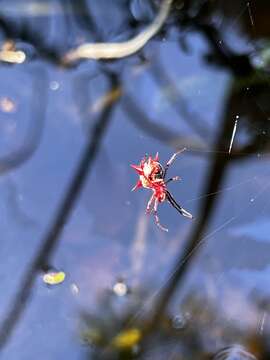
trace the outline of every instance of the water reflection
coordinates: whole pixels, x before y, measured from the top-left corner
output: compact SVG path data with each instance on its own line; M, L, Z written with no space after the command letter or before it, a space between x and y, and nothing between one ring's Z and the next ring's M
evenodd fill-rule
M161 10L167 1L148 3L135 0L118 3L103 1L94 4L85 0L63 4L19 5L14 12L7 1L1 2L0 21L2 49L26 55L23 64L9 63L2 57L1 113L0 162L2 196L0 196L1 262L0 275L5 295L1 300L0 346L4 358L13 360L20 353L22 359L42 358L44 352L52 359L108 358L185 359L269 358L268 289L269 253L268 234L269 182L268 158L269 146L269 5L265 2L221 1L217 4L209 1L174 1L168 19ZM161 210L161 217L171 231L167 234L161 233L143 213L147 195L130 193L134 178L129 166L146 153L160 153L162 161L184 146L189 149L173 169L183 179L181 184L171 184L178 200L195 215L196 221L191 225L165 205ZM158 25L140 51L118 61L98 61L64 62L69 51L87 42L115 42L135 38L152 24ZM63 269L66 281L52 289L46 289L39 275L50 268ZM84 329L76 332L76 318ZM162 21L153 22L157 14ZM82 346L82 337L88 345ZM161 30L152 38L161 25Z
M237 289L227 288L227 294L223 294L222 302L218 305L215 299L206 299L205 294L201 293L191 292L183 298L177 315L163 313L158 327L152 331L150 335L144 332L147 321L145 317L141 316L142 310L149 298L147 291L133 288L128 297L120 300L113 292L104 292L99 299L99 306L94 313L85 312L81 314L82 318L82 325L81 332L82 340L89 348L89 358L120 359L139 358L146 359L150 358L161 359L165 357L192 359L267 359L269 355L269 345L264 335L260 336L257 332L258 320L263 317L263 327L268 327L269 323L265 318L265 311L259 302L242 298L240 293ZM239 315L244 317L239 323ZM147 335L147 342L143 340Z

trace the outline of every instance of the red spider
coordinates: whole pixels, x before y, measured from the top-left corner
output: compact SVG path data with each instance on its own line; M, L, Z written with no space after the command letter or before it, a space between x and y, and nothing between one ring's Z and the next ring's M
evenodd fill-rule
M175 159L177 155L185 150L185 148L175 153L174 153L164 167L159 163L158 158L158 152L153 160L151 156L143 158L139 165L131 165L136 171L139 175L139 179L137 183L132 190L133 191L141 187L152 189L153 193L150 199L147 204L146 213L150 214L153 211L156 223L158 227L165 231L169 231L159 223L159 218L157 212L158 204L166 200L182 215L191 219L194 217L191 214L180 206L175 200L167 189L167 184L171 181L180 180L180 177L176 176L169 179L165 181L166 174L169 167Z

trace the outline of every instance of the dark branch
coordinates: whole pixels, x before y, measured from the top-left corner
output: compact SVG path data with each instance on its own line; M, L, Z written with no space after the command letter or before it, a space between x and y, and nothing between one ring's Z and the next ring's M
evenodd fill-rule
M30 298L36 275L41 270L46 269L50 258L58 243L64 226L69 218L75 205L85 181L98 152L102 138L108 126L111 116L113 108L113 104L105 108L94 128L83 152L77 168L68 190L61 203L51 227L45 236L35 257L26 271L21 285L17 292L13 303L10 307L0 329L0 350L3 349L10 337L27 304L28 299ZM117 78L111 77L112 87L117 86Z

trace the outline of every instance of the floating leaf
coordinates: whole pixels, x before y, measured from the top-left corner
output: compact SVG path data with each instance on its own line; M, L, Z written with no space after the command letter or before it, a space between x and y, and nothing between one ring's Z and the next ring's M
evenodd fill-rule
M6 50L2 50L1 52L0 50L0 61L6 62L9 63L15 63L20 64L24 62L26 58L26 54L22 51L15 51L11 50L7 51Z
M47 284L52 285L56 285L62 283L65 279L66 274L62 271L59 272L49 272L43 275L43 281Z
M117 336L113 338L112 343L113 346L119 349L124 349L131 348L136 345L137 345L141 338L141 334L142 335L140 330L136 328L131 328L121 332L117 335Z

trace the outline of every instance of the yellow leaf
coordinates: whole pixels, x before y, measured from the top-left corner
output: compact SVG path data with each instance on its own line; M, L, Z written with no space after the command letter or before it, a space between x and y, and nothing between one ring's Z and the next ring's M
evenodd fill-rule
M141 337L141 332L139 329L135 328L131 328L119 333L116 337L113 338L112 343L116 348L122 349L126 348L130 348L136 345L140 341Z
M43 279L43 280L46 284L53 285L59 284L63 282L65 279L66 274L62 271L59 272L51 272L44 274Z

